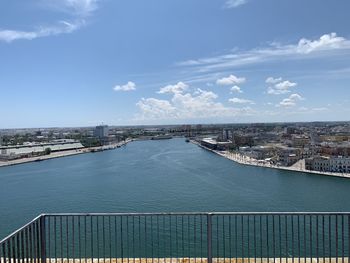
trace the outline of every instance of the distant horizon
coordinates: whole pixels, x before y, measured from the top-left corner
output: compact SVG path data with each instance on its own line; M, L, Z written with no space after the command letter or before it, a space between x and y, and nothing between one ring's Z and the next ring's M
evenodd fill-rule
M4 128L0 128L0 130L7 130L38 129L62 129L89 128L93 128L100 125L106 125L110 127L117 127L115 128L122 127L120 128L127 127L153 127L176 126L185 126L189 125L193 126L200 125L209 125L207 126L214 125L247 125L272 124L270 125L277 124L299 124L306 123L304 124L321 123L350 123L350 120L333 120L329 121L292 121L260 122L236 122L218 123L192 123L170 124L144 124L136 125L138 124L132 125L116 125L104 123L102 124L98 124L90 126L53 126L31 127L24 127Z

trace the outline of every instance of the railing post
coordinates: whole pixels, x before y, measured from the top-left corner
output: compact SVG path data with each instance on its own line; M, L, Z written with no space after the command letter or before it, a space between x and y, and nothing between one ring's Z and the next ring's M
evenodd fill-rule
M46 216L42 215L39 220L40 230L40 251L41 263L46 263L46 234L45 229L46 231L45 222L45 217Z
M212 263L212 215L213 214L209 213L207 215L207 251L208 249L207 261L208 263Z

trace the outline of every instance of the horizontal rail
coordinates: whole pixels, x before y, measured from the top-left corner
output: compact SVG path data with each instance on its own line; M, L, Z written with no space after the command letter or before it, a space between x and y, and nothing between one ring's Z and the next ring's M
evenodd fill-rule
M126 212L124 213L47 213L42 216L167 216L196 215L350 215L350 212L157 212L135 213L131 212L131 213Z

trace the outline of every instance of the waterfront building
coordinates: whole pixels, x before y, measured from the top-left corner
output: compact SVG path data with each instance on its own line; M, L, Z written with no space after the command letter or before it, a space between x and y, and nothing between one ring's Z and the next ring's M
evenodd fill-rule
M320 156L312 158L306 159L305 166L306 164L306 169L311 170L326 172L346 173L350 173L350 158L342 157L343 156L335 157L331 157Z
M94 133L94 136L100 139L104 139L104 138L108 137L109 133L109 127L106 125L98 125L100 126L96 126Z
M277 147L278 159L279 163L284 166L290 166L297 162L300 159L301 151L300 149L292 147L280 146Z
M250 157L254 159L261 160L268 158L270 158L274 156L274 148L271 146L254 146L252 147L240 147L240 152L241 152L245 155Z
M218 141L212 138L203 138L200 142L202 146L204 146L210 149L215 150L223 151L227 150L232 146L232 142L230 141L223 141L225 142Z
M341 156L337 157L331 157L330 160L330 167L332 172L345 173L350 173L350 158L346 158Z
M0 147L0 160L12 160L22 158L26 158L36 156L42 154L48 147L50 150L50 152L55 152L73 150L77 150L85 147L78 141L69 139L64 139L62 140L54 140L50 142L46 143L31 143L27 142L22 145L10 146L6 146Z
M318 157L306 159L305 164L306 169L311 170L327 172L331 171L330 170L330 164L329 157L320 156Z
M217 145L218 145L217 141L212 138L203 138L200 142L202 146L204 146L210 149L215 150L217 149Z

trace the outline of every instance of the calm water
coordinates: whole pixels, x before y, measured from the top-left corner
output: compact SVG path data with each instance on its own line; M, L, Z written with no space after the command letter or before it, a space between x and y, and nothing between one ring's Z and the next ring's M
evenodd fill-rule
M243 166L204 150L181 139L171 139L173 140L133 142L122 148L105 152L68 157L10 167L0 168L0 233L1 237L43 212L136 212L169 211L350 211L350 180L346 179L313 175L255 167Z

